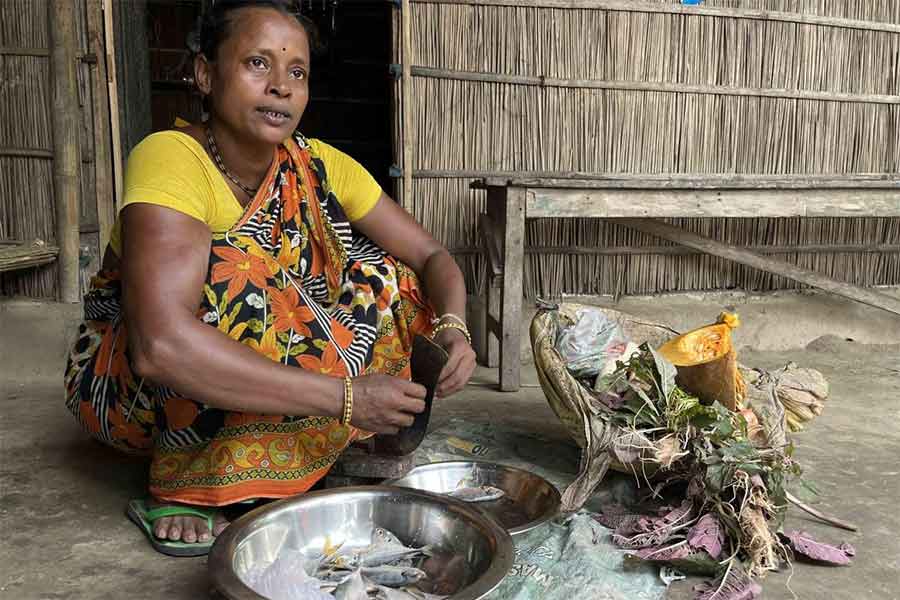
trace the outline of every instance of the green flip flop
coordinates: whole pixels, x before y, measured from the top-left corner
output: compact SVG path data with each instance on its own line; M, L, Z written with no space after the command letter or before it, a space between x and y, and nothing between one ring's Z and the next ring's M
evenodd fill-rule
M192 543L161 539L156 536L153 529L154 523L160 518L176 516L194 516L206 519L209 531L213 532L213 517L218 509L213 507L207 508L194 508L177 505L168 505L149 509L144 500L136 499L129 502L127 510L127 516L144 531L153 547L159 552L171 556L198 556L207 555L215 540L214 536L206 541L200 541Z

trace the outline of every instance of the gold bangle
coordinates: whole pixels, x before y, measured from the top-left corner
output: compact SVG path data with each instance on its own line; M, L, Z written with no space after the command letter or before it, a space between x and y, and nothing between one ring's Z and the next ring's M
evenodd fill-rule
M349 425L352 417L353 407L353 398L352 381L350 377L344 377L344 386L343 409L342 416L340 420L340 425Z
M455 322L448 322L443 324L442 324L435 328L432 333L432 340L442 331L450 329L456 329L462 332L470 346L472 342L471 336L466 326Z
M432 325L438 325L445 320L450 319L454 320L460 324L465 327L466 323L464 319L458 315L453 313L445 313L440 316L432 320Z

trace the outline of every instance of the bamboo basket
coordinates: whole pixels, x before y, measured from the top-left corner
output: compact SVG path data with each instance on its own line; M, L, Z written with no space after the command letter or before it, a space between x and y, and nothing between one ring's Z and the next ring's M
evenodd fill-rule
M573 303L562 303L557 308L541 310L532 321L530 332L534 362L539 381L551 407L580 448L584 448L590 419L583 418L583 406L589 406L593 392L577 380L567 369L564 360L555 347L560 328L574 323L578 312L584 305ZM610 320L618 324L627 338L637 344L646 342L657 348L678 333L661 323L647 321L613 309L590 307L601 312Z

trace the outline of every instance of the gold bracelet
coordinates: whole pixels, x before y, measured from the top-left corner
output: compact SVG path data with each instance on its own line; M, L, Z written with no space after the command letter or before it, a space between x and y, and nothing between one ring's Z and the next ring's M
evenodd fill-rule
M448 322L443 324L442 324L435 328L432 333L432 340L442 331L450 329L456 329L462 332L470 346L472 342L471 336L466 326L455 322Z
M432 325L437 325L446 319L450 319L454 320L460 324L466 327L466 323L464 319L458 315L453 313L445 313L440 316L432 320Z
M344 377L344 384L343 411L340 421L340 425L349 425L352 417L353 407L353 398L352 381L350 377Z

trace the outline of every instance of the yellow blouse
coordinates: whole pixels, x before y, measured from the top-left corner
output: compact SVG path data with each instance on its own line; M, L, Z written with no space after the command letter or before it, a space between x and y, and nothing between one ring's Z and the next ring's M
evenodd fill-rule
M200 144L188 134L171 129L152 134L140 142L129 155L125 176L123 207L136 203L149 203L177 210L207 224L212 233L226 232L239 220L244 211L227 184L223 176ZM309 143L324 163L329 183L337 199L351 222L361 219L374 207L382 193L381 188L368 171L347 154L317 139L308 139ZM116 255L121 255L121 222L117 220L110 235L110 246Z

